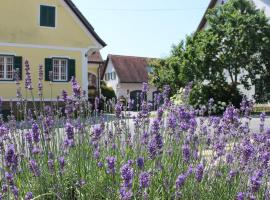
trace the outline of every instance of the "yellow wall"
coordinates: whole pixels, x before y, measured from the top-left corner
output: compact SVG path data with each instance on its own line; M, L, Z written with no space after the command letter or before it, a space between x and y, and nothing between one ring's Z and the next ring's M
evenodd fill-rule
M30 64L33 85L34 89L33 92L35 95L35 97L38 97L37 93L38 75L39 64L45 65L45 58L58 57L68 57L76 60L76 80L82 85L82 53L79 51L70 51L56 50L46 49L28 48L12 47L8 47L0 46L0 52L8 54L16 54L16 56L23 56L23 69L22 67L23 75L21 83L22 93L25 97L24 82L25 74L24 67L24 63L27 58ZM5 100L14 99L16 98L16 87L15 82L9 81L10 82L0 81L0 97L3 97ZM70 95L72 94L71 83L52 83L53 93L52 98L56 98L59 94L60 96L63 89L67 90ZM51 99L51 94L50 86L48 81L43 81L44 85L44 99Z
M98 73L98 70L99 64L88 64L88 73L91 73L96 75L97 77Z
M85 48L93 45L93 42L86 31L84 31L76 18L72 16L73 13L66 9L65 4L63 0L2 0L0 8L0 24L1 28L0 35L0 42L11 43L32 44L60 46L66 47L70 47ZM56 6L56 28L40 27L39 24L39 20L40 4Z

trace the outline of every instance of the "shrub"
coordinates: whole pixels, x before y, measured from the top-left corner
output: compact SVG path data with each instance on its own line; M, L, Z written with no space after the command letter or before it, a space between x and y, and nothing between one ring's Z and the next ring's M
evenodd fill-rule
M190 94L190 99L189 103L195 107L196 108L202 107L203 106L207 108L209 104L209 99L214 99L213 112L212 114L222 114L228 105L233 105L238 108L240 107L240 104L243 97L237 88L227 84L219 85L205 85L201 84L199 85L195 85L192 90Z
M112 100L110 99L116 98L116 95L112 87L108 87L104 81L102 81L101 84L101 94L108 100Z

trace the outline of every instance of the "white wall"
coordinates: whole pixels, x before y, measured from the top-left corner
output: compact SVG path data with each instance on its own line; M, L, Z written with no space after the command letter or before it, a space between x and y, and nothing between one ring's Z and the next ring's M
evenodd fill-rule
M115 92L117 90L117 86L119 82L119 78L117 74L117 72L116 74L116 78L115 80L111 80L107 81L105 79L105 75L104 76L104 81L106 82L107 86L112 87ZM110 73L112 72L116 72L111 60L109 60L106 71L105 70L105 74Z
M105 79L105 75L104 76L104 80L109 87L112 87L115 92L117 98L124 96L126 99L127 95L129 99L128 91L131 92L135 90L142 90L142 83L120 83L119 77L118 77L117 73L116 74L116 79L107 81ZM111 60L109 60L105 74L108 73L115 72L115 69ZM156 91L157 89L156 87L149 85L149 91L147 97L148 100L152 101L152 93Z
M125 98L127 97L129 98L128 92L127 91L131 92L137 90L142 90L142 83L120 83L117 88L116 91L116 95L118 99L120 96L124 96ZM151 94L157 90L157 88L156 87L149 85L149 90L147 94L147 99L151 101L153 100L152 97L153 95Z

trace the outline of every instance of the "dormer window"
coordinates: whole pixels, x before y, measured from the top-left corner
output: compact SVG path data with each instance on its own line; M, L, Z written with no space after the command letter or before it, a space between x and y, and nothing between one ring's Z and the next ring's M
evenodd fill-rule
M56 8L53 6L41 5L40 8L40 26L49 27L55 27L56 25Z

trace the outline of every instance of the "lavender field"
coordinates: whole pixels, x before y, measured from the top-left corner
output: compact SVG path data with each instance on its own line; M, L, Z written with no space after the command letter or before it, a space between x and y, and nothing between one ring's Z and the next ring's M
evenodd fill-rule
M89 104L75 79L72 79L73 94L68 94L64 91L56 104L45 105L42 99L42 87L41 80L38 86L40 98L39 107L35 109L28 109L28 102L23 99L20 93L20 83L17 81L17 108L5 122L2 118L0 123L1 171L1 190L0 199L52 199L65 200L88 199L199 199L211 200L222 199L235 199L239 200L250 199L270 199L270 124L263 112L257 120L259 124L250 125L251 119L252 103L244 99L239 110L232 106L228 106L222 116L211 116L205 117L205 113L210 111L214 102L210 101L207 110L197 110L185 103L188 96L188 87L183 96L183 104L177 106L169 99L169 88L165 86L162 94L156 96L154 104L157 109L156 115L151 115L150 105L146 101L142 101L141 109L135 117L131 118L126 117L134 105L131 99L126 106L118 102L111 105L114 109L115 119L107 122L98 106L100 99L96 99L94 107ZM25 84L30 97L32 94L31 75L28 74ZM143 84L142 97L147 93L147 84ZM42 67L40 67L40 80L43 75Z

